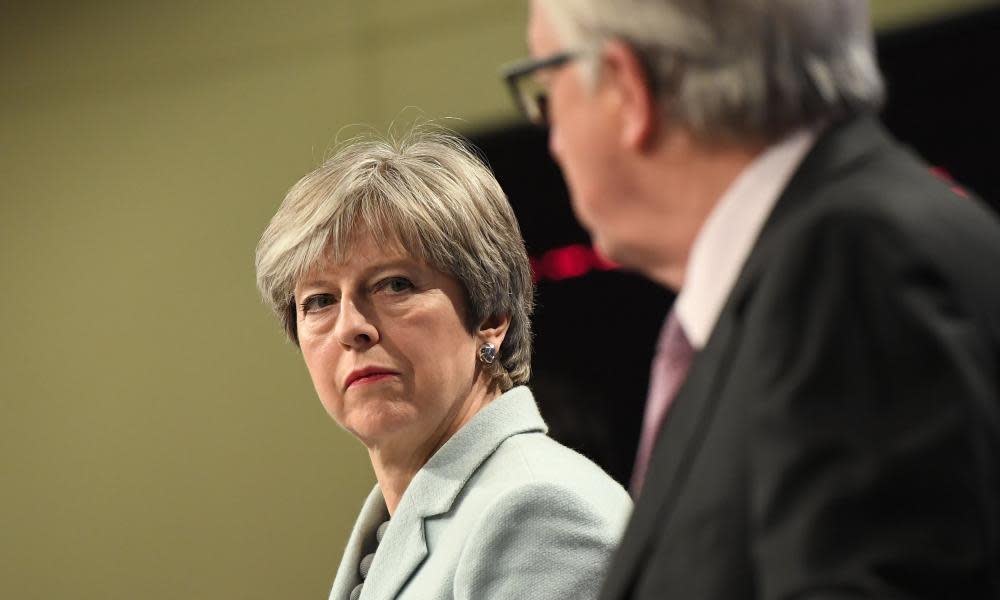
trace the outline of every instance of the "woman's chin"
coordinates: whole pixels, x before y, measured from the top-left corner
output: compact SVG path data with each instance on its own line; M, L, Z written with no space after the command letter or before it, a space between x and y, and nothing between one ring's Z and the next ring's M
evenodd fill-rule
M413 407L402 407L390 405L381 406L369 405L359 414L349 415L340 423L342 427L356 437L364 444L369 447L380 445L406 432L416 421L416 416L406 409Z

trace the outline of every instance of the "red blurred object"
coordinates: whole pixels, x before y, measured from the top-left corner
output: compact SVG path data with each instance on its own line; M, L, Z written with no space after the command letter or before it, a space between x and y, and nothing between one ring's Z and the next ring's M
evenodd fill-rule
M930 168L931 173L951 185L951 190L957 195L963 198L969 198L969 194L966 190L956 183L954 179L948 171L942 167L935 166Z
M545 279L556 281L582 276L591 271L596 270L603 271L617 269L618 265L601 256L594 248L581 244L575 244L553 249L546 252L539 258L531 257L530 262L535 282Z

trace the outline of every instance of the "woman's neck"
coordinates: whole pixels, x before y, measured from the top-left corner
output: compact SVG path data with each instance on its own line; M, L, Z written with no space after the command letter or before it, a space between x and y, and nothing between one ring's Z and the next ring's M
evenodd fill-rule
M477 385L465 402L459 403L456 407L429 436L417 440L402 434L380 442L368 448L369 454L378 483L390 515L393 515L404 493L415 475L446 442L484 407L501 393L493 385L487 389Z

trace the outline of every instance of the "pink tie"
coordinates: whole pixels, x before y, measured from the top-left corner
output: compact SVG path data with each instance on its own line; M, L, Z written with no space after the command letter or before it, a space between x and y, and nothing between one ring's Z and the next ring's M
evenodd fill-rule
M640 439L631 481L631 489L634 497L638 497L641 490L653 447L664 417L672 401L685 378L695 352L685 334L675 311L671 310L661 330L652 367L650 381Z

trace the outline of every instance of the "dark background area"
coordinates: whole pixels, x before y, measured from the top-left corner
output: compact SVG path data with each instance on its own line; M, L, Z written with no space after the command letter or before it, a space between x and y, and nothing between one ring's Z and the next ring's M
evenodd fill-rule
M636 275L620 271L592 271L582 276L555 281L543 279L538 282L532 386L554 437L595 460L624 485L630 475L644 403L650 361L660 326L674 295ZM1000 77L1000 9L993 8L915 28L881 34L877 39L879 59L887 84L889 100L881 116L890 130L931 164L941 168L996 209L1000 209L1000 177L995 148L1000 138L1000 91L997 84ZM547 151L545 131L519 125L474 136L472 141L483 150L516 210L531 257L540 257L550 250L573 244L589 244L588 236L574 221L563 179Z

